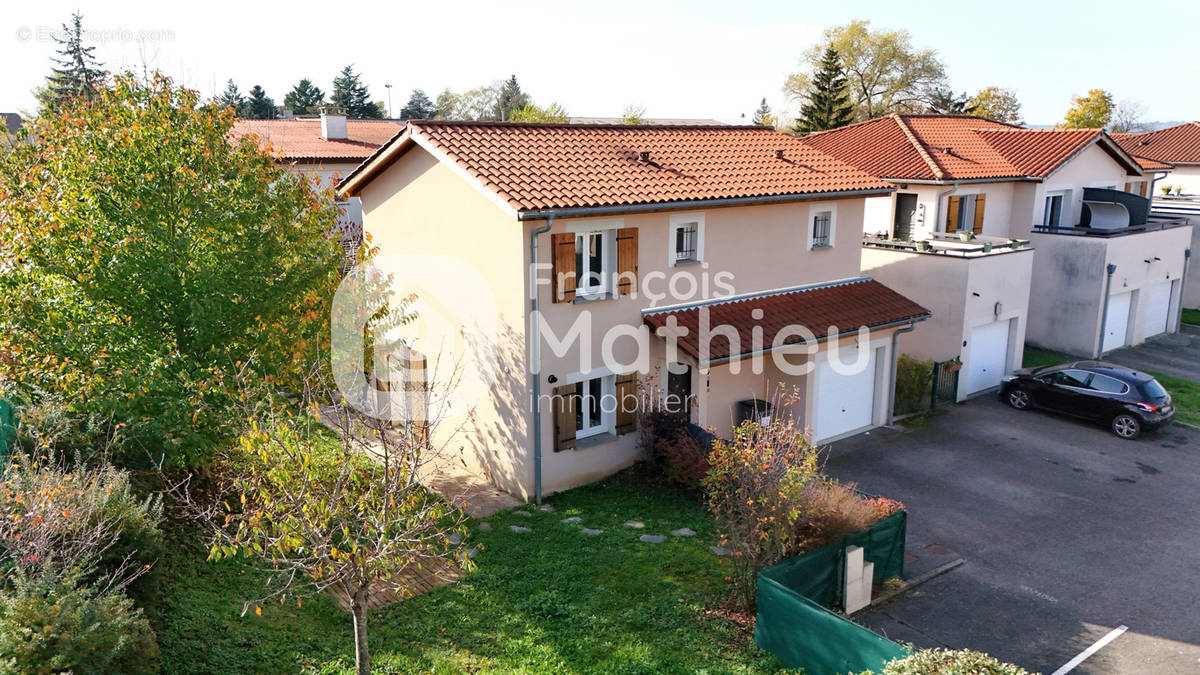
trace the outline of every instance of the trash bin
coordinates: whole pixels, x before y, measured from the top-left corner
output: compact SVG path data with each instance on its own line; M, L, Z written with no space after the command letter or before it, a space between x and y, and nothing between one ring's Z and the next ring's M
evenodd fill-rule
M737 422L739 425L743 422L749 420L754 420L763 425L769 424L771 420L773 412L773 406L769 401L758 399L748 399L737 402Z

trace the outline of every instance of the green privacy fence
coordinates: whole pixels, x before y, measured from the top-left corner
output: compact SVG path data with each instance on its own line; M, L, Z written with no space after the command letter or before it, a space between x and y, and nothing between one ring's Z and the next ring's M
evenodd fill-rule
M801 667L810 675L879 671L886 662L908 653L904 648L826 609L841 604L845 571L845 547L852 545L863 547L865 561L874 563L874 583L878 585L887 579L902 577L907 514L902 510L876 522L872 527L805 554L782 562L758 574L755 640L760 647L773 653L788 667Z
M16 415L13 406L6 400L0 398L0 468L6 465L16 441Z

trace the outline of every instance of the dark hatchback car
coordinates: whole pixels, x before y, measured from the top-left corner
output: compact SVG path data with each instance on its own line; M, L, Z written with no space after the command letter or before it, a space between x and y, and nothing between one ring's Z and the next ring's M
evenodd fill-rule
M1000 398L1014 408L1021 410L1037 407L1107 424L1116 436L1127 439L1137 438L1143 431L1149 431L1171 423L1175 411L1169 394L1154 378L1142 372L1117 365L1098 361L1082 361L1069 364L1020 370L1002 380Z

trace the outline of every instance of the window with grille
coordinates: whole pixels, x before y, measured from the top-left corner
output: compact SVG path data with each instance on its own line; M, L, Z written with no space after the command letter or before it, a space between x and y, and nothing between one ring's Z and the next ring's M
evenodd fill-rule
M812 232L811 247L815 249L818 248L828 248L832 246L832 211L822 211L814 214L812 218Z
M675 260L678 262L693 262L698 260L698 224L694 222L677 226L675 230Z

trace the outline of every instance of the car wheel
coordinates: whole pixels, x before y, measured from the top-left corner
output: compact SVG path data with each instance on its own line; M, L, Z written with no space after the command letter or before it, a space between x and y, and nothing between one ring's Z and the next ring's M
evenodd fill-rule
M1019 410L1025 410L1031 407L1032 401L1028 392L1018 387L1014 387L1009 392L1007 396L1007 401L1010 406Z
M1124 439L1130 440L1135 439L1140 435L1142 426L1140 420L1135 416L1127 413L1119 415L1113 419L1111 426L1113 433Z

